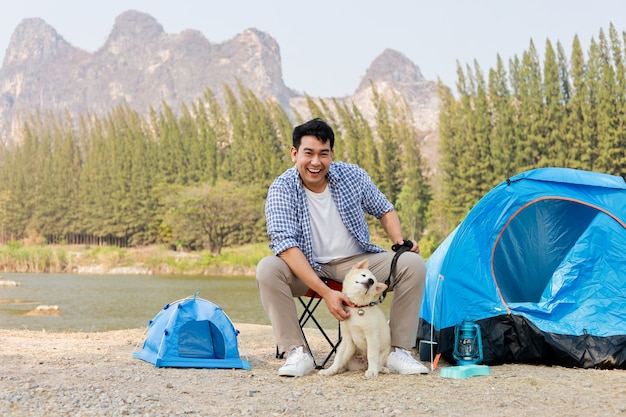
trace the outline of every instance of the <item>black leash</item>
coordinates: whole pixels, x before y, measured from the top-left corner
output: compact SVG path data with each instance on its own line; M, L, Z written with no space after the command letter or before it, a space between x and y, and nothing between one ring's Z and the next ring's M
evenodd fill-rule
M392 260L390 269L390 273L385 283L388 287L384 291L379 298L379 303L383 302L385 298L390 285L391 278L394 272L397 262L397 260L401 254L412 249L413 245L413 242L405 239L402 244L396 244L392 245L392 251L396 252Z

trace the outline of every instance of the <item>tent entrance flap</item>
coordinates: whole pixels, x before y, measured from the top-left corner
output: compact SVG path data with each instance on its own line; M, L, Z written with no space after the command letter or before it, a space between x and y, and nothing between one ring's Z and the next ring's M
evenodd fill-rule
M493 260L494 277L500 289L503 298L507 303L526 302L538 303L554 272L599 212L595 208L572 200L554 199L541 199L526 206L511 219L507 227L503 229L495 245Z
M184 324L179 331L178 344L178 352L181 357L198 358L223 359L225 356L225 346L224 337L221 331L211 322L207 320L201 321L190 321Z

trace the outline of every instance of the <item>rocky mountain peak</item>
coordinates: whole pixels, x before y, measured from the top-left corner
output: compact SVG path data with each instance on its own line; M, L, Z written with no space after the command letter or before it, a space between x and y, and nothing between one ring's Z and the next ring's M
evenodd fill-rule
M306 98L285 85L282 75L282 65L279 45L269 34L255 28L249 28L230 39L219 43L212 43L198 30L186 30L177 34L166 33L161 25L150 15L132 9L118 16L103 46L93 53L72 46L42 19L26 19L15 30L0 71L0 142L11 143L20 140L21 120L36 111L66 111L74 117L85 113L104 114L123 102L143 114L151 108L159 109L163 102L173 109L197 100L209 88L220 102L225 99L225 85L235 92L242 85L263 100L276 100L290 116L297 113L306 118L309 111ZM414 114L414 119L421 131L432 131L436 124L437 106L436 83L424 79L418 67L402 54L389 48L375 59L354 95L337 99L343 102L356 104L370 121L374 112L370 79L381 94L402 93ZM334 109L334 98L322 98Z
M417 65L416 65L403 54L393 49L386 49L371 64L357 90L361 91L370 87L370 82L378 83L383 82L388 84L393 87L401 87L408 84L413 84L426 81Z
M104 46L105 50L111 53L116 54L122 53L133 47L141 46L153 43L161 37L164 33L163 26L156 21L152 16L135 10L131 10L122 13L116 19L111 32Z
M17 27L14 32L6 52L3 67L10 65L15 62L26 61L40 61L45 60L63 55L68 50L73 48L64 38L57 33L55 29L40 18L29 18L23 20Z

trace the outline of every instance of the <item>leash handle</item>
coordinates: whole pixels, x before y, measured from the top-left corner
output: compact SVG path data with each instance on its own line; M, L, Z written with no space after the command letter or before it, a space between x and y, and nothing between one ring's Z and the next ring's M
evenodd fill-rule
M407 250L402 248L405 248L412 249L413 245L413 241L404 239L402 244L396 244L392 245L392 249L394 252L398 252L401 249L403 249L403 251Z
M392 260L390 269L390 273L385 283L387 285L387 289L380 295L379 299L379 303L383 302L386 296L386 294L390 285L391 278L394 272L396 265L398 257L403 253L411 250L413 246L413 241L404 239L402 244L396 244L392 245L392 251L396 252Z

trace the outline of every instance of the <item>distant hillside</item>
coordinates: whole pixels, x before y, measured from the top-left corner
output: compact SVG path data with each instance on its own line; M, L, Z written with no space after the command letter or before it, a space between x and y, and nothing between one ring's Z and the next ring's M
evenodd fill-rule
M208 86L220 100L225 83L236 91L238 81L262 99L274 98L291 115L293 109L308 117L305 97L286 86L283 80L279 45L270 35L252 28L222 43L211 43L197 30L186 30L178 34L168 34L152 16L136 11L127 11L118 16L104 45L92 54L71 45L43 20L36 18L23 20L14 31L0 71L0 139L7 144L18 139L17 132L20 119L36 110L68 111L74 115L87 113L104 114L116 105L124 102L141 113L146 113L151 106L158 110L163 102L177 110L181 103L190 103L200 97ZM383 95L396 91L403 95L411 107L416 125L422 133L423 152L433 169L437 158L437 124L438 102L435 82L424 79L419 68L400 52L387 49L374 60L353 96L335 98L340 101L353 102L370 121L373 115L371 82Z

